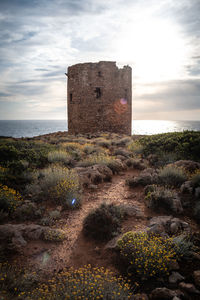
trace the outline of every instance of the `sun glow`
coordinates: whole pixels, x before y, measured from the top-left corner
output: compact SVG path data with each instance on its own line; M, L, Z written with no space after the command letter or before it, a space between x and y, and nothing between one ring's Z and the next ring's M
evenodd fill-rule
M184 70L184 66L186 62L188 49L181 32L178 26L169 22L158 19L149 18L142 20L130 20L118 35L117 41L115 44L115 52L118 60L122 62L126 61L130 61L138 81L145 82L168 80L183 76Z

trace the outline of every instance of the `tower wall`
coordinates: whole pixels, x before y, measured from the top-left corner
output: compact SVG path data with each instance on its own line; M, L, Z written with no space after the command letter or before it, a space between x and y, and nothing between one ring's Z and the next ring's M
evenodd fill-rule
M132 105L132 69L128 66L124 66L121 70L117 67L115 62L102 61L98 63L86 63L73 65L68 68L68 87L67 91L68 107L68 130L70 134L87 133L93 133L103 131L121 133L131 135Z

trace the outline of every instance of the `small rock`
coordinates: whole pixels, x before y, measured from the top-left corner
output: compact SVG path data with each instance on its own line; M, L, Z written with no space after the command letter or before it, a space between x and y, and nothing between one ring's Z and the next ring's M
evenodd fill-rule
M197 271L194 271L193 275L195 283L199 288L200 286L200 270L195 270Z
M169 269L170 271L175 270L179 270L180 269L179 265L177 261L173 261L173 260L169 262Z
M121 238L122 238L123 234L120 235L116 237L115 237L109 241L108 242L105 246L104 249L107 250L114 250L118 249L117 241Z
M180 283L179 284L179 288L186 292L190 294L200 294L200 291L196 289L196 286L195 288L194 284L182 282Z
M185 182L181 185L180 190L182 194L192 194L193 190L192 186L191 185L191 181L187 181Z
M172 273L169 277L169 283L174 284L178 283L179 282L184 280L185 279L180 273L176 272L172 272Z
M119 206L125 213L127 216L134 217L132 216L137 217L144 217L144 214L137 205L123 205Z
M164 288L157 288L152 291L150 297L151 295L151 299L160 300L169 300L176 296L176 292L167 288L163 287Z

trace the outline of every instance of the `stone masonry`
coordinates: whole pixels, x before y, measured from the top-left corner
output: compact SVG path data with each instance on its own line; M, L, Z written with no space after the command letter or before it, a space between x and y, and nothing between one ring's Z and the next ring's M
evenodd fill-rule
M68 67L68 89L67 93L68 105L68 130L69 134L104 132L113 132L131 135L132 107L132 69L128 66L124 66L121 70L116 66L116 62L108 61L101 61L97 63L84 63L78 64Z

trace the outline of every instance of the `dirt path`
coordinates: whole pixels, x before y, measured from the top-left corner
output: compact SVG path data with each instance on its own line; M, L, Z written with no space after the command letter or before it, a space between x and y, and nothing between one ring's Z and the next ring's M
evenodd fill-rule
M127 171L122 174L113 176L112 182L104 183L100 184L94 192L88 191L84 192L83 203L81 209L68 212L62 218L56 225L56 227L61 228L65 231L66 239L60 244L54 245L50 244L40 244L42 248L36 243L29 244L29 249L36 249L36 253L32 257L30 261L34 266L39 263L41 270L53 271L57 271L65 267L80 267L86 264L90 264L96 266L104 266L113 269L108 251L104 249L106 243L97 243L96 241L88 240L82 235L82 227L83 219L85 218L89 211L99 206L102 202L120 204L127 204L138 208L141 212L142 217L129 217L123 223L122 233L135 229L141 229L146 226L148 213L146 210L144 203L144 199L143 188L130 189L125 185L125 181L128 176L138 175L140 171L136 170L130 170L132 171Z

